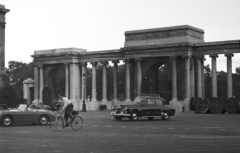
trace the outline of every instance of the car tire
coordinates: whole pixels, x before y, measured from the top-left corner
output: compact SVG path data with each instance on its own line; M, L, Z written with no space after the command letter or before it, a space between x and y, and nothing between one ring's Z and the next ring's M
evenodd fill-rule
M155 118L153 117L148 117L149 120L153 120Z
M170 118L169 113L165 112L164 112L162 116L162 120L168 120Z
M11 116L5 116L4 118L3 116L2 122L4 126L10 126L13 122L13 120Z
M133 121L137 121L139 117L139 113L136 111L132 111L131 113L130 120Z
M41 125L46 125L48 122L49 121L48 116L44 115L42 115L41 117L40 115L39 122Z
M122 120L123 117L121 116L114 116L114 118L118 121Z

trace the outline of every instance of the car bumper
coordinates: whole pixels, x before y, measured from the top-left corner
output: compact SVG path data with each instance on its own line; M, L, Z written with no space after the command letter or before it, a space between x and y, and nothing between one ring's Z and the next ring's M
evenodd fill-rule
M130 114L127 114L123 112L112 111L111 114L111 115L116 116L129 117L130 117Z

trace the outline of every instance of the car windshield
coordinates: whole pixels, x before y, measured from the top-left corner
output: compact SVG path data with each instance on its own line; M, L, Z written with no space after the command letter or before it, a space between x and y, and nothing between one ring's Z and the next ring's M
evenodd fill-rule
M146 103L146 99L144 99L140 97L136 97L134 101L134 104L138 105L142 105Z
M26 104L20 104L17 109L24 111L26 110L27 106Z

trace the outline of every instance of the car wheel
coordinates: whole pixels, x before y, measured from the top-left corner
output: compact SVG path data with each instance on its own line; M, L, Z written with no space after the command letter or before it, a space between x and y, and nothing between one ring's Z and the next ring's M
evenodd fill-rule
M119 121L122 120L123 117L122 116L118 117L120 116L115 116L115 119Z
M162 115L162 120L168 120L170 117L168 113L166 112L165 111Z
M12 124L13 122L13 120L11 116L5 116L2 121L3 125L8 126Z
M153 120L155 118L153 117L148 117L149 120Z
M130 119L131 121L135 121L138 120L139 117L139 113L137 111L133 111L131 114Z
M48 122L48 117L46 115L42 115L39 119L39 123L42 125L46 125Z

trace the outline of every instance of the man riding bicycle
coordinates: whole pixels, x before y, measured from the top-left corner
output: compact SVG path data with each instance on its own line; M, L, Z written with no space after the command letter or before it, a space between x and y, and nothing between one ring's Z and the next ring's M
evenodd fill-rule
M68 118L70 118L72 123L73 119L73 118L72 114L71 114L74 107L72 103L68 98L64 97L64 95L62 94L58 94L59 101L62 103L62 109L61 107L60 111L64 112L64 117L66 121L66 125L63 127L67 127L69 126L68 122Z

